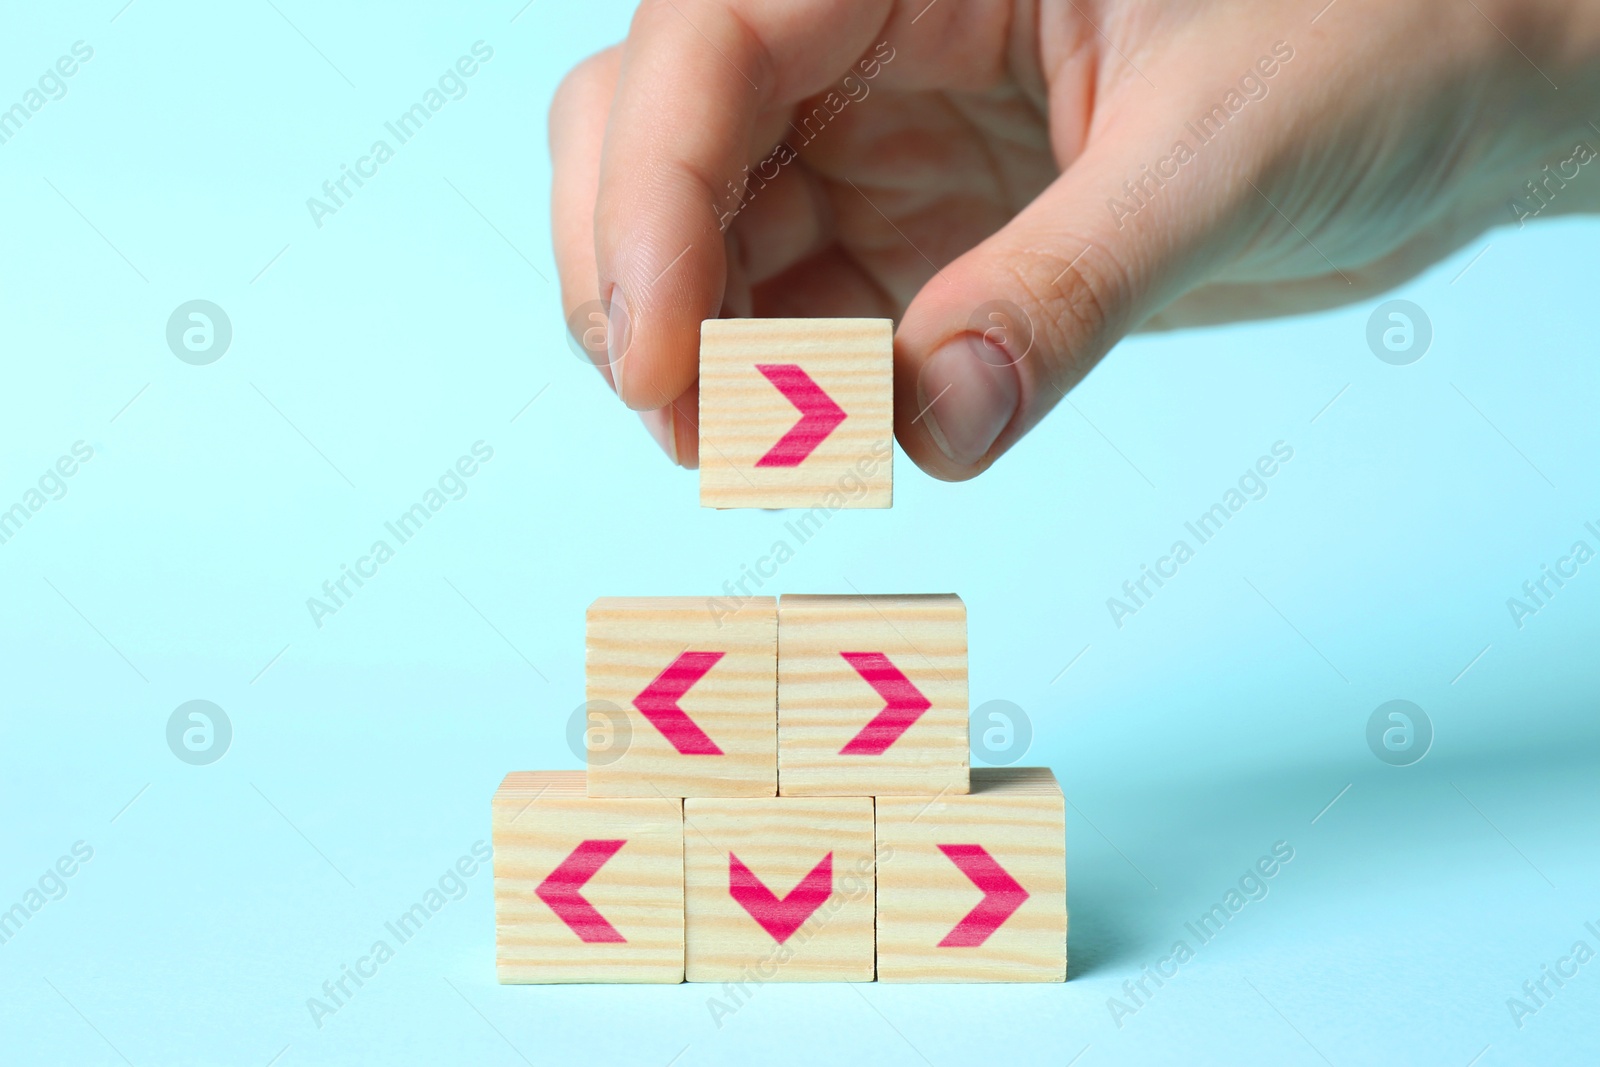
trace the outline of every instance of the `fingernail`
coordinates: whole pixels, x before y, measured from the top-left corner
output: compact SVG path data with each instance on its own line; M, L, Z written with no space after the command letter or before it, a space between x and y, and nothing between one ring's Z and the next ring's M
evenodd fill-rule
M607 357L614 389L620 395L622 391L623 360L631 340L631 320L626 298L620 286L613 285L607 299Z
M918 400L921 417L938 447L952 462L968 467L982 460L1018 411L1020 389L1017 373L1012 365L997 365L992 356L987 360L980 339L970 334L953 339L935 351L925 363L918 378Z
M640 416L646 428L674 465L679 464L676 436L675 417L672 404L660 409L641 412Z

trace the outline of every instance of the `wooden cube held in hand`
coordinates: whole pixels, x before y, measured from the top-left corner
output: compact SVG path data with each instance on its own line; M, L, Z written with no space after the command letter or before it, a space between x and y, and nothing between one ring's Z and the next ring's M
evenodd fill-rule
M785 596L779 607L779 792L783 795L865 795L966 793L968 789L968 678L966 612L960 597L952 595L853 596Z
M590 798L580 770L508 773L491 801L498 979L501 983L636 982L678 982L683 979L684 925L682 802L676 799Z
M1067 923L1063 794L1049 768L981 768L971 771L971 794L933 797L882 797L876 803L876 832L878 845L877 970L881 982L1056 982L1065 980Z
M699 463L702 506L718 508L884 508L891 507L893 450L892 321L887 319L713 319L702 322L699 389Z
M826 981L871 981L873 977L874 857L873 801L867 797L775 798L753 799L691 798L685 801L686 974L690 981L721 982Z
M717 598L598 598L587 612L588 788L592 796L682 797L687 796L773 796L776 792L776 705L777 607L775 598L753 598L736 605Z

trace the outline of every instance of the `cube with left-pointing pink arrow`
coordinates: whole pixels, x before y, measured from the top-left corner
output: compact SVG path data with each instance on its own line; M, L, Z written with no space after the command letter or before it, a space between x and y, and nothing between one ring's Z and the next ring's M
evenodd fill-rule
M597 599L588 609L586 642L588 791L593 797L769 797L777 793L777 600L767 596L734 601L718 598L680 597L606 598Z
M684 906L682 801L665 798L589 798L581 770L508 773L492 799L492 823L498 977L502 983L639 982L679 983L684 977Z

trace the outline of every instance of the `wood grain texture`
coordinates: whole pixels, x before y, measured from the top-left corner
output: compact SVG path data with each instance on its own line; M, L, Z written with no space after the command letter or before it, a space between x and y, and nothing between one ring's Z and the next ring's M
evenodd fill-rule
M706 319L701 328L699 412L700 503L717 508L886 508L892 505L893 430L892 321L886 319ZM796 467L757 467L757 462L799 421L800 411L757 368L758 364L797 364L845 412L845 419Z
M877 971L880 982L1055 982L1065 981L1067 924L1064 798L1049 768L976 768L971 773L972 793L962 796L879 798L876 807L878 850ZM940 947L940 943L985 896L938 845L979 845L1029 893L1026 899L982 944Z
M873 801L866 797L778 798L754 799L689 799L685 801L686 968L688 980L700 982L871 981L873 977L874 875ZM733 855L779 899L787 898L830 852L832 892L799 928L781 942L759 924L730 892L730 868Z
M583 771L513 772L505 777L491 802L498 979L501 983L638 982L679 983L684 975L684 925L682 802L675 799L589 798L586 793ZM585 943L535 892L542 882L585 840L626 840L580 889L582 895L626 940L621 943Z
M779 608L779 702L778 725L779 791L781 795L869 795L966 793L968 789L968 653L965 605L956 595L842 596L783 596ZM841 653L880 651L932 705L885 750L876 755L840 751L885 707L885 700Z
M691 598L598 598L587 612L586 673L591 728L587 733L589 792L595 796L773 796L776 792L776 697L777 603L773 597L752 598L735 608L730 600ZM685 652L721 652L721 658L678 699L678 706L723 754L684 754L634 706L634 699Z

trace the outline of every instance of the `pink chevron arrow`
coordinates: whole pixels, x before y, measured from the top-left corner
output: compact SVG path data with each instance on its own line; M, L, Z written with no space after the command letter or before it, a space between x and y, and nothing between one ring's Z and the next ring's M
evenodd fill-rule
M833 853L829 852L786 896L780 899L735 855L729 852L729 893L752 917L755 921L779 943L785 942L832 894L832 867Z
M632 703L649 722L667 739L681 755L724 755L723 750L678 706L678 700L719 662L725 652L686 652L682 653L633 699Z
M937 845L950 861L985 895L939 943L938 947L980 947L1029 897L1027 890L999 865L981 845L973 844Z
M755 368L768 379L774 387L800 411L802 417L756 462L755 467L797 467L848 417L843 409L797 364L757 364Z
M839 750L842 755L882 755L932 704L882 652L840 652L842 656L851 666L886 702L884 708Z
M626 844L626 839L592 839L581 842L540 884L534 892L584 943L623 943L627 940L581 894L580 890L618 850Z

